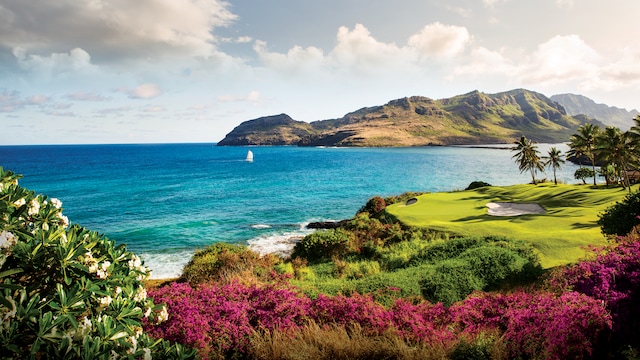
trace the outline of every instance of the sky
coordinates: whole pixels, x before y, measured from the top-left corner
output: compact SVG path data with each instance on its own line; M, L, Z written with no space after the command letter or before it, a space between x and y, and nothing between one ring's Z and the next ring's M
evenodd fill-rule
M243 121L284 112L296 120L311 121L337 118L363 107L382 105L393 99L419 95L437 100L477 90L491 94L523 87L549 96L564 93L582 94L600 103L627 109L640 109L640 38L637 27L640 4L638 0L304 0L0 0L0 145L52 144L217 142Z

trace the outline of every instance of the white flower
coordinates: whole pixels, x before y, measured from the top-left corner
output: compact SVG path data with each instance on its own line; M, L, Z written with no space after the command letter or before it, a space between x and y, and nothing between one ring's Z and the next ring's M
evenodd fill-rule
M103 269L98 269L96 272L97 277L101 279L106 279L108 276L108 272L101 270Z
M157 323L161 323L168 320L168 314L166 306L163 306L161 311L158 314L156 319Z
M115 290L115 294L118 295L122 293L122 288L118 286L116 286Z
M97 273L98 269L98 265L97 263L93 263L89 265L88 270L91 273Z
M111 296L105 296L107 297L102 297L100 300L100 307L101 307L105 308L109 306L109 305L112 301L112 300Z
M145 301L147 297L147 293L145 288L141 286L140 286L137 291L134 297L134 301L139 302Z
M53 206L58 209L60 209L62 205L62 203L59 199L55 198L51 198L50 201Z
M144 353L143 360L152 360L151 352L149 348L145 348L143 349Z
M38 198L34 198L29 204L28 211L28 215L33 216L38 214L40 210L40 203L38 200Z
M136 255L132 255L132 256L131 260L128 261L128 265L130 269L135 269L141 266L141 262L140 258Z
M109 261L106 261L102 263L100 267L96 272L97 276L101 279L105 279L109 276L108 269L111 264Z
M137 339L135 336L131 336L129 339L133 347L128 349L127 352L128 354L132 354L136 352L137 348Z
M12 297L8 296L5 296L5 299L10 303L12 308L11 310L7 309L8 310L6 314L4 316L4 321L15 317L17 310L16 305Z
M75 333L74 338L76 340L80 340L84 338L86 336L91 333L92 329L92 323L90 319L89 319L85 316L83 320L83 322L78 324L78 328Z
M3 230L0 234L0 249L6 249L10 250L11 249L16 245L17 241L15 235L9 231Z
M16 207L20 207L26 204L26 200L23 198L21 198L17 200L13 203Z
M139 326L135 326L133 327L134 331L134 335L136 338L136 339L143 334L143 328Z
M69 226L69 222L68 217L63 215L60 213L58 216L59 218L62 222L64 227L68 227Z
M151 308L146 308L146 310L144 314L144 318L148 318L151 314L152 310Z

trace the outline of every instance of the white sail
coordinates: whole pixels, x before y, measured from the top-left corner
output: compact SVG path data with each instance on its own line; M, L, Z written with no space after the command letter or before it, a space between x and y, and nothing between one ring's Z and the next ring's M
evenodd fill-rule
M253 162L253 152L250 150L249 149L247 154L246 161L248 162Z

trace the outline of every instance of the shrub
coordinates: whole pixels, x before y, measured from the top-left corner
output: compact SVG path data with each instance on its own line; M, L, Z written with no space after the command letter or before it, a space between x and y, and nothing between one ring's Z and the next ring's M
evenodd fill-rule
M599 217L597 224L601 226L602 233L606 235L627 235L635 226L640 225L640 192L636 191L627 195L623 200L606 209Z
M527 263L527 259L522 258L512 251L503 247L495 246L483 246L470 249L461 254L460 258L468 263L471 272L485 284L482 290L490 290L497 289L507 279L517 277L523 270L524 265Z
M224 280L229 282L233 279L241 279L246 282L262 282L272 279L271 269L280 261L277 257L270 254L263 256L242 245L222 243L216 243L203 250L197 251L184 268L182 274L178 280L181 282L187 281L193 285L207 282Z
M596 249L596 257L565 268L558 271L551 276L549 283L563 290L569 289L582 293L604 303L612 316L614 333L612 338L613 346L620 346L624 344L632 345L636 347L640 347L640 309L637 305L640 301L640 238L634 237L619 238L619 243L611 245L603 249Z
M305 236L302 240L295 244L292 257L301 257L306 259L311 262L331 259L335 257L343 257L350 251L350 244L353 239L353 234L343 229L342 228L318 231Z
M481 181L474 181L470 183L465 190L471 190L476 189L482 187L492 186L491 184Z
M479 294L451 307L452 326L457 325L465 333L485 332L489 329L497 329L501 331L512 358L551 359L580 359L591 356L601 338L611 327L611 318L601 302L576 292L569 292L558 295L547 292L532 293L516 292L505 295Z
M462 300L468 295L474 291L483 289L486 285L481 278L474 274L471 267L468 262L460 259L453 259L449 260L445 260L434 266L424 277L420 282L421 290L425 299L432 302L442 302L445 306L449 306L455 302Z
M376 196L372 198L368 200L368 201L362 208L358 210L358 213L367 213L371 215L375 215L379 213L385 209L387 204L386 203L384 198L377 196Z
M59 200L36 194L18 185L19 176L0 168L0 281L0 315L2 319L0 335L0 351L3 357L18 359L27 358L104 358L115 357L148 358L192 358L194 353L177 344L153 340L143 329L144 324L164 321L169 315L164 305L156 305L148 298L142 282L150 273L137 256L105 237L76 225L70 225Z
M154 335L184 343L199 349L199 354L204 358L233 357L244 352L250 336L255 329L261 328L269 331L298 329L302 324L308 310L309 300L286 288L275 285L244 285L238 282L223 284L201 284L197 289L186 283L175 283L149 292L150 297L165 303L173 316L164 323L150 327L150 332Z

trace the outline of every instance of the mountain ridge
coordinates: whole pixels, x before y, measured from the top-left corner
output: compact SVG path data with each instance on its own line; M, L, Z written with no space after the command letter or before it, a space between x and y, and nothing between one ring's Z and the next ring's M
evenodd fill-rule
M604 127L602 122L583 116L569 116L563 106L542 94L524 89L517 89L494 94L487 94L477 90L449 98L436 100L422 96L413 96L392 100L383 105L367 107L348 113L340 118L306 122L293 119L284 113L245 121L230 132L217 145L287 145L310 146L358 146L381 147L444 145L471 145L501 143L511 143L523 135L537 142L558 142L567 141L580 125L591 122Z
M637 109L628 110L597 103L593 100L587 97L580 95L567 93L565 94L559 94L551 96L550 99L557 102L563 106L568 114L573 116L581 114L600 121L607 125L614 126L619 128L624 131L628 130L634 124L633 119L640 114Z

